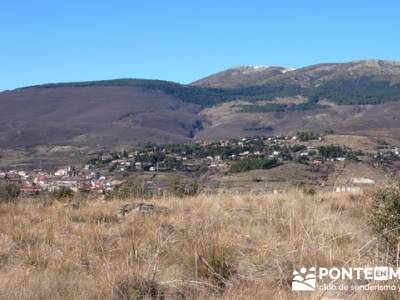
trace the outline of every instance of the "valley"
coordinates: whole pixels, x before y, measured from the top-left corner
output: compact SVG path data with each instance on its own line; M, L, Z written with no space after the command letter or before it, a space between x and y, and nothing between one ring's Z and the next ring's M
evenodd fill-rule
M283 191L294 187L323 186L330 191L342 186L352 187L351 179L368 177L378 186L399 172L398 151L400 144L400 92L400 63L378 60L370 60L335 64L322 64L296 69L276 67L251 66L234 68L210 76L190 84L181 84L160 80L126 79L46 84L0 92L0 172L28 172L26 184L32 187L39 175L50 179L42 185L58 189L63 186L52 182L67 182L67 186L77 192L83 187L102 186L95 191L103 195L118 189L122 183L140 182L155 191L167 191L172 177L184 184L194 182L199 190L212 191L227 190L268 192ZM56 170L68 167L78 171L70 178L54 177ZM333 157L320 155L321 147L338 147L342 152ZM310 141L301 141L298 135L304 132L311 135ZM100 177L107 179L100 185L96 183ZM47 191L36 186L33 190ZM111 182L119 183L114 187Z
M14 163L9 157L8 164L2 165L1 179L18 187L24 196L39 197L61 191L67 191L91 197L101 197L105 198L137 196L154 197L172 193L184 196L200 193L217 193L227 191L242 193L281 193L294 188L301 189L320 190L341 192L351 190L357 193L384 185L400 174L400 144L394 140L375 139L361 136L322 134L306 131L290 136L259 136L236 139L225 139L214 142L201 141L179 144L154 144L150 143L124 148L120 150L102 150L83 152L84 148L56 147L48 152L41 148L42 154L31 154L30 160L22 152L14 157Z

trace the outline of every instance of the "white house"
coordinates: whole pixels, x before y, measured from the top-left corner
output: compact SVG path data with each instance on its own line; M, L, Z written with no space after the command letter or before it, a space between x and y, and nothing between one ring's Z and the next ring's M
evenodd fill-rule
M375 181L373 179L365 178L352 178L352 182L355 184L375 184Z
M69 172L65 169L60 169L53 174L56 176L61 176L59 177L63 176L66 176L68 173Z

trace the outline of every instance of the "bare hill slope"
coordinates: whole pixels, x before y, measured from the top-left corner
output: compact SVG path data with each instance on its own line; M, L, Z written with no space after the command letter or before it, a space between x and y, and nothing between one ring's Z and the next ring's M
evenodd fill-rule
M114 87L96 86L94 87L68 87L23 89L0 94L0 146L4 147L19 146L28 146L53 143L60 144L76 143L83 144L107 144L127 142L142 142L154 140L174 142L182 141L192 137L197 128L201 125L198 113L199 105L185 103L175 98L158 91L147 91L134 87Z

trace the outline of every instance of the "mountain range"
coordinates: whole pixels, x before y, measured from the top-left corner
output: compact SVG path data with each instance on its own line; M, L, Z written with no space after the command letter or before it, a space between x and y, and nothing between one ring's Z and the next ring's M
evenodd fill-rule
M159 80L125 79L83 82L57 83L26 87L0 93L0 148L27 148L43 145L94 145L111 146L144 142L175 143L198 139L208 140L253 135L287 134L302 130L322 131L400 138L400 62L368 60L343 63L320 64L297 69L261 66L243 66L226 70L189 84L182 84Z

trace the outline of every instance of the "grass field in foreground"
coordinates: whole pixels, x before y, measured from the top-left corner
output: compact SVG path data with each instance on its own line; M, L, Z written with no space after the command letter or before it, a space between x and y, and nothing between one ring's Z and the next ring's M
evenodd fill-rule
M284 194L270 195L243 195L235 194L201 195L191 198L166 198L146 200L139 199L103 201L98 200L76 203L55 202L50 205L36 200L0 205L0 299L214 299L324 299L334 298L367 299L383 299L397 294L388 295L375 292L346 293L334 292L293 293L290 286L293 268L304 266L344 267L391 265L384 249L368 224L368 196L325 193L306 195L299 191L292 191ZM125 203L139 203L140 201L169 208L145 214L133 212L121 219L117 217L118 208Z

